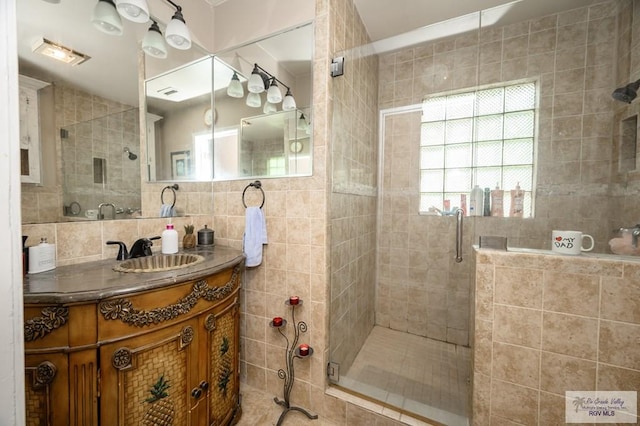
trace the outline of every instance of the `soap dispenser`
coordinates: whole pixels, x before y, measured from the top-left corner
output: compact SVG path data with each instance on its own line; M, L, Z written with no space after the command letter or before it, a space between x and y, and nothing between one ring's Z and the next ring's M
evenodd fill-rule
M174 228L174 224L167 224L166 229L162 232L161 249L162 254L173 254L178 252L178 233Z

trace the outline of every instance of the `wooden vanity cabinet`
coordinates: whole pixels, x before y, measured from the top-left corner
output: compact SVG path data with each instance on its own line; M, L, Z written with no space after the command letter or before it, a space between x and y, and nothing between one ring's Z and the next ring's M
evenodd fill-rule
M104 299L93 304L95 332L93 345L74 352L72 346L66 350L41 354L27 349L27 382L31 371L40 363L54 358L58 367L56 376L50 384L47 403L52 408L44 415L44 401L37 407L27 409L29 417L34 419L33 425L57 424L146 425L233 425L240 415L239 392L239 293L243 265L236 266L203 278L157 289ZM78 326L90 334L91 323L77 324L70 318L63 328L70 330ZM72 386L73 381L81 385Z

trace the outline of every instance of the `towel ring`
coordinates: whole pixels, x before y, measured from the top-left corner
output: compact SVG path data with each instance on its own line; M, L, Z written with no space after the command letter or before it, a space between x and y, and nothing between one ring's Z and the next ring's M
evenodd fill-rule
M260 190L262 194L262 202L260 206L261 209L264 205L265 201L265 194L260 181L256 181L247 185L244 189L242 195L242 202L244 207L247 208L247 206L245 202L245 194L247 190L249 187L253 187Z
M164 187L161 193L161 200L162 204L166 204L164 202L164 194L165 190L169 189L172 191L173 195L173 202L171 206L173 208L175 205L177 196L175 191L179 189L179 188L178 184L168 186Z

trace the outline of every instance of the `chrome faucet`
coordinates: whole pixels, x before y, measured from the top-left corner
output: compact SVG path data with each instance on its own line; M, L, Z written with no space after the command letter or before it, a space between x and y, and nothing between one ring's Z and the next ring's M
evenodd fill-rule
M104 215L102 211L102 207L110 206L112 210L112 219L116 219L116 208L114 204L110 203L100 203L98 207L98 220L102 220L104 219Z

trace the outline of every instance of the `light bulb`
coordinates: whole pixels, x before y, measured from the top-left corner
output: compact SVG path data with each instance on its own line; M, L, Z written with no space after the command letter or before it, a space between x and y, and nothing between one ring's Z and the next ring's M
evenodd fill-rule
M160 30L155 20L145 35L142 42L142 48L145 53L157 58L163 59L167 57L167 49L163 38Z
M168 44L173 47L180 50L188 50L191 46L191 41L190 34L180 9L178 9L167 26L165 32L165 38Z
M266 101L263 109L263 113L268 114L272 113L277 112L277 108L276 105L268 101Z
M278 103L282 101L282 95L280 90L276 83L276 82L275 78L272 78L271 82L267 91L267 100L271 103Z
M254 93L262 93L265 89L264 81L260 73L256 64L254 68L247 84L247 88L249 92Z
M115 35L121 35L123 32L122 22L114 4L112 0L99 0L94 8L91 20L92 24L98 29L106 34Z
M287 92L285 96L283 101L282 108L284 111L288 111L296 109L296 103L294 98L291 93L290 89L287 89Z
M244 95L244 90L242 85L236 72L235 71L228 86L227 91L228 96L235 98L242 98Z
M149 9L146 0L116 0L116 8L121 16L133 22L142 23L147 22L150 18Z
M251 107L257 108L261 106L261 98L259 94L257 93L250 92L247 97L246 104Z

